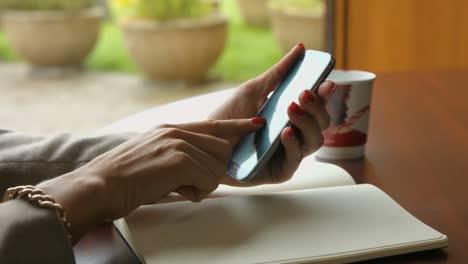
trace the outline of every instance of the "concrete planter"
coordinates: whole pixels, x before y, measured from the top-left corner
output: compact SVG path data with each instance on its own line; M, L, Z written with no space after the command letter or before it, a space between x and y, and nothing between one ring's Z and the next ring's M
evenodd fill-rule
M17 54L25 59L34 66L65 66L80 65L93 49L97 41L101 25L102 13L100 9L94 8L76 12L56 11L5 11L2 17L2 26L10 43Z
M165 22L160 22L132 20L123 23L122 26L127 47L131 56L147 77L151 79L168 81L181 80L192 82L199 82L205 79L208 72L223 52L227 38L228 32L228 20L224 16L218 15L215 15L199 20L181 20Z
M237 0L238 5L241 13L246 22L250 25L256 26L260 26L264 27L270 25L270 11L268 5L269 0Z
M272 9L272 28L275 36L278 40L281 47L284 51L289 51L293 46L299 42L303 42L306 46L307 49L324 50L325 46L325 32L324 13L321 11L315 11L311 12L288 10Z

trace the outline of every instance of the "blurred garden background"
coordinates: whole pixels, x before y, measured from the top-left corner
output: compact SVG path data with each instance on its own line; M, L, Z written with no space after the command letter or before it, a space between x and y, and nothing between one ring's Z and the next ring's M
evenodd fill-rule
M4 127L31 133L48 133L68 131L83 133L88 133L124 117L155 106L213 91L234 87L264 72L275 63L294 45L300 41L305 42L308 48L323 49L323 24L324 8L322 0L76 0L0 0L0 91L4 95L0 100L1 109L0 116ZM305 30L313 33L304 35ZM308 41L307 35L314 37ZM296 14L291 20L290 14ZM281 11L274 16L270 14Z
M218 76L224 80L231 81L243 81L256 76L263 72L282 57L284 53L275 39L271 27L267 26L261 26L249 25L241 15L238 5L235 0L221 0L220 7L222 13L228 16L229 20L229 35L225 50L220 58L214 67L213 72ZM125 47L122 33L118 25L119 21L122 17L123 12L119 7L118 3L112 2L110 6L111 12L109 20L105 22L99 40L95 49L84 64L91 70L106 71L137 72L137 67L131 60ZM19 59L5 37L5 33L0 32L0 59L11 61L15 61ZM320 1L305 1L301 0L301 6L308 5L310 2L315 5ZM191 48L187 43L187 49Z

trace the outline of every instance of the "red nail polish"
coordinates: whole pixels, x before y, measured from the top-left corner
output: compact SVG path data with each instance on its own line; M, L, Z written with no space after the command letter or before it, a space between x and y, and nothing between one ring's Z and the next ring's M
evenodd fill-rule
M255 124L264 125L266 122L267 121L266 118L262 117L254 117L256 118L252 118L251 121L251 122Z
M292 102L289 107L289 109L292 113L300 116L304 114L303 110L301 109L299 105L298 105L294 102Z
M287 131L287 135L290 137L293 137L295 135L294 131L292 127L288 127L286 133Z
M315 101L315 97L313 93L309 90L305 90L303 96L303 100L307 102L312 103Z
M336 83L331 90L330 95L334 94L336 90Z
M301 42L296 45L302 48L305 49L305 47L304 43Z

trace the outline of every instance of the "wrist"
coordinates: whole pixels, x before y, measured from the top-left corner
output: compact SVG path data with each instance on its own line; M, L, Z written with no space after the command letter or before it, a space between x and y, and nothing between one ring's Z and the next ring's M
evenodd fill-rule
M41 183L37 187L44 190L46 194L51 196L64 208L70 227L70 236L71 234L74 244L88 231L104 220L101 213L102 211L100 207L104 191L104 185L99 178L81 174L79 171L75 171Z

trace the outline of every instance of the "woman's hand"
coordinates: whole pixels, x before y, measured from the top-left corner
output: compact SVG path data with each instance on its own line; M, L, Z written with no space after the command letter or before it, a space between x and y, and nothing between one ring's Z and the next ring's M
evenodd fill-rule
M286 181L290 179L304 157L305 157L316 151L323 143L323 138L321 131L325 129L329 126L329 116L326 110L325 106L328 99L333 92L335 84L331 82L325 82L318 88L318 96L306 89L309 87L304 87L304 91L299 95L299 105L292 101L288 110L288 114L291 121L295 128L288 127L281 133L281 141L284 149L277 152L262 172L248 184L241 184L227 176L223 178L222 183L237 186L250 186L262 184L278 183ZM254 79L248 81L241 85L231 98L209 116L213 119L222 119L247 118L255 116L266 101L269 94L274 91L287 74L290 68L305 51L303 44L298 44L278 63L265 73ZM233 143L237 143L240 138L236 138ZM297 137L301 134L301 138Z
M232 146L226 139L246 135L259 129L264 125L264 121L256 119L240 119L224 121L207 121L195 123L175 125L163 125L156 129L135 137L112 150L98 157L86 165L69 174L41 183L38 187L43 189L66 209L73 231L73 237L78 237L96 223L106 220L113 220L127 215L139 206L145 204L155 202L171 192L177 192L186 198L194 202L202 200L217 188L221 178L226 175L226 168L231 156Z

